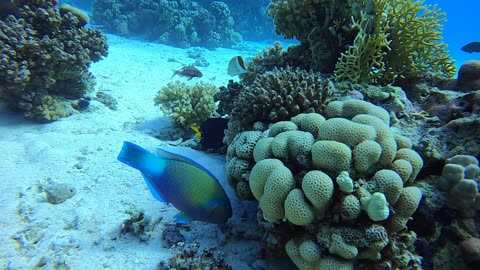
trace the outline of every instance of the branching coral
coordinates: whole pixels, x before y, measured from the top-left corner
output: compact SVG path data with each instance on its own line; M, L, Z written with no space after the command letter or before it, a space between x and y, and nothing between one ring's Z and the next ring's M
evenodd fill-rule
M276 69L257 75L252 85L244 89L240 94L231 113L231 118L233 122L237 122L244 128L251 128L255 122L272 122L286 120L300 113L317 112L321 110L324 103L332 94L334 87L329 80L321 78L320 74L312 72L307 72L303 70L289 68L280 70Z
M160 105L161 111L169 117L175 125L188 129L192 125L199 125L208 118L213 117L217 107L213 97L217 90L213 84L201 82L191 86L179 81L173 83L169 83L158 91L158 93L154 100L155 105Z
M54 7L56 1L48 0L18 0L18 16L9 16L5 19L0 21L0 49L2 53L0 60L0 98L6 102L11 109L23 111L26 117L41 122L49 122L73 113L72 105L80 98L93 89L94 80L93 76L88 70L90 63L98 61L107 54L107 44L106 39L99 30L83 28L77 17L68 11L61 15Z
M373 15L376 19L371 19L371 16L362 11L358 21L352 15L352 29L359 30L352 46L350 46L346 52L341 54L336 66L335 78L338 80L348 80L352 82L367 82L376 83L384 79L385 65L383 61L384 57L390 49L385 29L388 29L387 19L387 15L383 13ZM372 28L374 32L370 33L368 28Z
M336 66L335 77L339 80L350 80L354 82L366 82L382 84L387 84L421 76L430 73L445 77L452 77L455 72L455 65L446 48L446 44L442 43L442 24L445 20L445 15L435 6L431 7L424 5L422 1L400 0L391 1L381 0L373 0L375 14L369 16L361 9L359 21L354 19L352 28L358 28L358 34L346 53L342 55ZM363 6L370 1L359 1Z
M354 82L363 82L381 84L399 84L406 80L431 74L436 76L449 77L453 76L455 71L455 65L446 48L446 44L442 42L442 24L445 20L445 15L435 6L424 5L424 1L402 0L354 0L344 1L322 0L280 0L273 1L269 8L269 14L274 19L277 33L283 35L287 38L296 38L300 40L304 50L309 50L302 55L311 55L311 58L306 57L307 65L315 70L323 72L332 72L335 65L335 79L340 80L350 80Z

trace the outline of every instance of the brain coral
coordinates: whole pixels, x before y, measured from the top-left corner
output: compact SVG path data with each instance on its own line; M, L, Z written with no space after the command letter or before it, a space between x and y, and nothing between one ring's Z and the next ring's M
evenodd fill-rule
M105 36L98 30L90 28L84 28L77 17L70 12L65 12L62 16L55 7L57 1L47 0L30 1L26 0L15 1L19 8L16 16L8 16L0 20L0 97L11 109L23 112L26 117L39 122L50 122L69 115L74 112L78 101L93 89L94 81L93 75L87 70L90 64L98 61L107 54L108 45Z
M293 262L301 269L321 269L321 265L342 261L340 269L349 268L355 259L360 258L377 262L383 258L382 250L387 246L390 238L383 235L405 229L405 224L415 211L423 194L418 187L408 186L414 179L423 165L421 158L414 150L409 148L408 138L402 137L398 146L395 133L388 125L389 121L388 114L384 110L369 103L360 102L358 107L334 101L330 113L326 117L315 113L301 114L291 118L291 124L284 120L270 126L274 132L246 131L238 134L229 147L227 160L240 159L235 153L243 133L254 132L261 137L249 140L254 146L252 155L241 157L254 166L250 174L244 173L254 196L259 205L265 219L275 224L287 222L300 228L289 234L292 239L286 244L286 250ZM305 252L300 252L303 241L312 241L317 245L304 244L309 247ZM321 254L311 254L315 246L321 247ZM325 260L332 255L339 256L342 260ZM383 152L389 152L388 158L381 159ZM390 230L386 231L382 224L387 224ZM368 233L369 239L361 239ZM337 108L333 114L333 106Z

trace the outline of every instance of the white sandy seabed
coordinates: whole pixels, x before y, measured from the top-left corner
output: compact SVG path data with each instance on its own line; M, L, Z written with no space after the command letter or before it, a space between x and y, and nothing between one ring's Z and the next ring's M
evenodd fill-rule
M172 256L170 250L163 245L161 235L166 223L173 223L177 209L153 199L139 172L117 161L116 157L124 141L130 141L150 150L168 144L155 138L153 134L171 125L152 101L158 90L170 81L172 70L193 62L186 50L108 35L110 55L101 61L92 65L90 69L96 77L95 91L101 91L114 97L118 101L117 110L112 110L93 99L87 111L49 124L38 124L25 120L21 115L10 112L3 105L0 110L0 269L155 269L159 262ZM226 255L227 262L235 269L262 269L267 266L260 259L261 246L257 237L254 204L236 201L231 188L225 186L234 207L234 216L227 224L221 226L192 221L188 230L181 231L188 243L198 238L202 248L213 245L220 248ZM229 58L242 53L246 56L252 56L268 44L248 43L242 51L228 49L204 50L203 55L211 65L201 68L204 77L188 81L193 84L201 79L219 86L224 85L232 78L225 73ZM140 211L149 219L151 228L146 233L146 242L131 234L121 234L122 224ZM54 204L47 201L45 189L52 184L66 184L74 190L74 195L62 203ZM192 155L221 179L225 180L224 159L191 151L186 155ZM168 58L174 58L181 63L170 62Z

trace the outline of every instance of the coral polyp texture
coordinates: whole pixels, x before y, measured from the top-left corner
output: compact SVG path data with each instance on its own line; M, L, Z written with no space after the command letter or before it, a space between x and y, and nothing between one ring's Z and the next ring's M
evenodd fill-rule
M296 38L302 43L298 48L302 53L307 66L322 72L334 72L335 79L381 84L400 83L404 80L423 76L427 74L433 74L437 76L452 77L455 72L455 64L442 40L442 25L445 21L445 14L435 6L427 5L423 1L401 0L351 0L345 1L323 0L274 0L269 6L269 14L273 19L276 26L276 32L287 38Z
M301 269L352 269L357 259L366 259L372 264L390 263L394 266L399 263L396 258L381 251L398 236L408 231L406 224L416 210L423 195L421 189L413 185L423 163L422 158L413 150L405 137L396 135L390 124L389 112L365 101L351 99L344 101L334 101L327 104L324 114L314 113L301 113L287 121L275 122L267 131L246 131L238 134L228 148L227 157L227 182L238 192L241 185L242 197L257 200L264 219L275 224L288 223L298 227L287 236L285 251L296 265ZM250 194L244 189L245 185L250 188Z
M96 23L103 24L107 30L125 36L134 36L169 45L185 48L193 46L199 46L213 48L221 46L228 47L242 41L241 35L233 30L234 22L229 8L225 3L218 1L211 1L203 6L193 1L182 0L176 1L162 0L158 1L150 0L100 0L93 3L93 18Z
M2 53L0 60L0 99L6 102L12 110L23 112L26 117L39 122L50 122L72 114L77 101L93 89L94 81L93 75L87 70L90 64L98 61L107 54L108 45L105 36L98 30L83 27L84 23L79 15L66 10L58 11L55 7L57 1L49 0L16 0L18 11L15 16L10 15L0 21L0 49Z
M171 82L159 90L157 95L154 99L155 105L160 106L160 110L169 117L172 122L177 126L188 130L193 125L199 126L202 122L214 116L217 106L213 97L217 91L216 86L210 83L203 82L199 82L194 85L188 85L184 82L177 81Z
M255 122L261 122L270 123L284 120L288 120L292 117L301 113L316 112L320 112L324 106L325 101L332 95L334 87L330 80L322 78L321 74L310 71L289 68L283 69L276 69L260 74L255 77L252 85L244 87L236 97L232 97L230 101L234 104L230 114L231 118L229 125L229 133L236 134L235 131L242 130L251 129ZM232 83L228 87L235 87Z

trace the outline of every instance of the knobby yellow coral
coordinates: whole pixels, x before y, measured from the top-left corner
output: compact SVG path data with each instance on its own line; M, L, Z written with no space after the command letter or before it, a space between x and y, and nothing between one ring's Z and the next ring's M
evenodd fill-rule
M199 125L204 121L214 116L217 106L213 97L217 90L214 84L200 82L192 86L190 86L183 82L177 81L173 83L169 83L160 89L154 100L155 105L160 105L160 110L169 117L172 122L179 127L188 128L192 125Z

